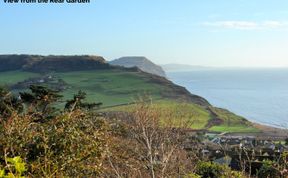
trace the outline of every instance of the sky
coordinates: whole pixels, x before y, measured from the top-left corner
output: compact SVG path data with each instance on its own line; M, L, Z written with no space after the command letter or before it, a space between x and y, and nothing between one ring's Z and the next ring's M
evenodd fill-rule
M288 67L288 0L282 0L93 0L88 4L7 4L0 0L0 54L11 54L74 55L86 54L103 56L107 61L124 56L145 56L158 64L175 63L208 66L231 67Z

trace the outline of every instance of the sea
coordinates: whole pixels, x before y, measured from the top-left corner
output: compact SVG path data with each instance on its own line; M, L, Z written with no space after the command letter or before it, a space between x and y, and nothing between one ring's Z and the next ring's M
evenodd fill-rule
M170 80L179 85L183 86L192 93L203 97L209 101L213 106L224 108L244 117L253 122L276 127L288 128L288 68L274 69L233 69L221 68L213 69L206 69L181 72L168 72L167 75Z

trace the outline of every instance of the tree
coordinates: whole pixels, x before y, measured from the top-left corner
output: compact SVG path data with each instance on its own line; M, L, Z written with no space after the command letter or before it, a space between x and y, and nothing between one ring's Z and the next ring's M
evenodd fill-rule
M85 102L84 101L86 98L86 93L80 90L79 92L78 90L78 93L74 95L73 99L69 100L68 99L65 106L65 110L72 111L73 111L77 109L83 109L90 110L94 108L100 107L103 103L99 102L100 103L93 103L95 102L91 103Z
M102 177L168 177L182 177L194 170L196 159L194 153L188 152L184 149L184 140L186 141L187 136L185 130L186 123L181 124L181 119L179 118L175 119L175 110L171 111L166 109L161 110L148 99L141 100L135 103L135 106L128 112L113 112L113 115L108 116L107 118L112 126L112 144L109 148L107 156L105 173ZM195 142L195 147L198 147Z
M48 119L54 117L57 110L54 106L57 101L63 96L59 94L59 91L54 90L41 86L32 85L28 88L32 91L30 92L20 92L20 96L23 103L24 103L29 106L28 107L27 111L31 113L34 113L36 120L42 121L46 119Z
M182 143L185 134L179 129L175 128L176 123L173 123L173 119L166 115L165 122L161 122L161 114L158 110L153 108L153 105L141 102L136 106L136 110L133 115L133 119L130 125L130 133L132 137L136 142L134 149L137 150L138 157L141 159L142 165L149 171L150 177L154 178L157 177L175 177L181 176L182 170L188 167L191 168L193 164L183 147Z
M4 117L3 118L11 116L13 112L19 113L23 111L23 106L20 100L14 95L9 91L7 89L3 88L0 87L0 116Z

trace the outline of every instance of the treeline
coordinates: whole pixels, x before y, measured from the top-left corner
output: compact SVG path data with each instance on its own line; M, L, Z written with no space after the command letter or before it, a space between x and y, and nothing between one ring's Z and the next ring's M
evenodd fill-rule
M16 96L6 89L0 88L0 177L107 177L158 177L183 177L188 178L213 177L246 177L244 173L232 171L230 168L200 159L199 152L199 142L196 138L193 145L193 151L188 152L183 147L186 137L183 129L174 128L176 120L169 116L169 110L164 123L158 111L146 102L139 100L131 114L105 118L103 114L97 113L91 110L96 107L100 107L102 103L85 103L86 94L80 90L72 99L67 101L64 109L55 108L55 104L61 97L58 92L39 86L31 86L29 92L24 92ZM181 121L177 120L177 125L181 125Z
M81 56L57 56L51 55L47 56L33 55L0 55L0 72L7 71L22 70L31 72L35 72L44 73L52 71L62 72L85 70L109 69L115 68L106 63L104 57L96 56L83 55Z

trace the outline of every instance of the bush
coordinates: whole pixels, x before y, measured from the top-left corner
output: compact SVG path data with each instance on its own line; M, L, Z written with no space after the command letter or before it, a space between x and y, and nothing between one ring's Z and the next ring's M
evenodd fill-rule
M258 170L257 176L263 178L269 178L271 177L276 178L281 177L280 171L279 171L273 166L273 162L271 161L264 161L262 166L259 171Z
M0 162L6 162L5 166L0 167L0 177L20 177L26 174L32 177L178 177L186 175L186 178L219 178L223 177L236 178L243 177L239 172L232 172L230 168L209 162L200 162L196 168L195 174L187 174L190 170L195 170L196 155L188 153L182 146L185 139L185 132L175 128L172 117L167 114L166 123L161 123L161 116L158 110L143 102L139 103L132 114L125 114L121 120L120 114L115 115L114 121L102 118L89 110L95 107L99 107L102 103L88 103L84 102L86 94L80 91L72 100L67 100L66 109L61 111L54 108L55 104L61 96L55 91L39 86L30 86L31 92L21 93L22 103L20 101L20 106L24 106L24 110L18 107L19 101L6 91L0 89L0 112L5 110L5 114L0 115ZM11 101L16 101L12 105Z
M187 175L183 178L201 178L201 176L193 173L191 173Z
M101 171L107 143L109 139L106 136L105 122L99 118L93 116L78 110L68 114L67 113L61 114L52 120L45 123L33 122L33 116L27 115L22 116L15 114L6 121L2 121L0 125L0 142L2 147L0 150L1 155L6 155L10 157L19 156L28 162L28 173L36 177L72 177L76 175L82 177L96 177ZM0 156L0 159L5 160L4 156Z
M0 178L13 178L17 177L18 178L22 178L24 174L27 170L25 166L26 166L25 162L18 156L13 158L6 158L6 156L3 157L5 157L5 161L6 165L1 168L0 166Z
M243 175L239 172L232 171L229 167L225 166L210 162L199 162L196 167L196 173L202 177L205 178L227 178L225 177L234 178L239 178L246 177Z

